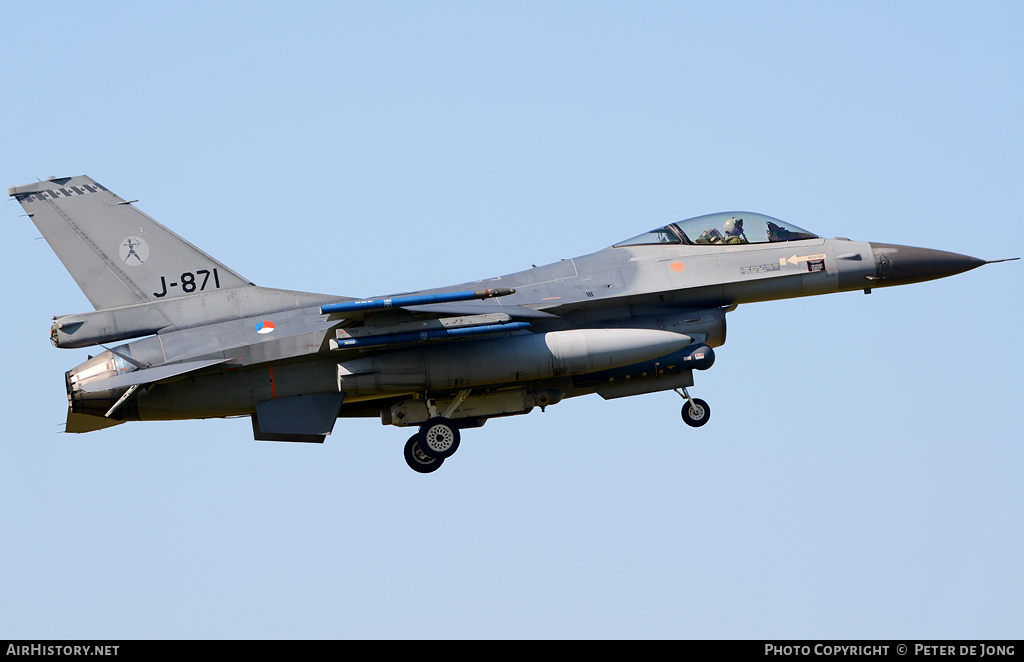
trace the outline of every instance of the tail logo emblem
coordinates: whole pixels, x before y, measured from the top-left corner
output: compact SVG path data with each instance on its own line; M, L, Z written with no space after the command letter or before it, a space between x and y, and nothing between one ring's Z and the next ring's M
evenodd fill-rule
M137 236L129 236L121 242L119 249L119 254L123 263L129 266L137 266L142 264L149 258L149 248L147 243L141 238Z
M266 334L270 333L275 330L275 326L272 322L264 320L258 323L255 327L256 332L260 334Z

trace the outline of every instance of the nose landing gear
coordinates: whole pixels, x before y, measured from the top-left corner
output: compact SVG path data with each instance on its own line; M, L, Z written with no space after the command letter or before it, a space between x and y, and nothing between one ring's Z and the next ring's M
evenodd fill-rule
M681 390L677 389L673 390L687 401L682 407L681 414L683 421L688 425L692 427L700 427L706 424L710 420L711 412L709 405L701 399L696 399L691 397L684 386Z

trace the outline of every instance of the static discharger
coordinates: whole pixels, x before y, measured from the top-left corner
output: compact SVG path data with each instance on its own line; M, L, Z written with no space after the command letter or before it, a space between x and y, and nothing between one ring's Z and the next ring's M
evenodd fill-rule
M321 306L321 314L329 314L362 312L400 307L454 302L507 296L515 293L515 289L498 288L476 291L465 291L427 295L386 298L331 304Z

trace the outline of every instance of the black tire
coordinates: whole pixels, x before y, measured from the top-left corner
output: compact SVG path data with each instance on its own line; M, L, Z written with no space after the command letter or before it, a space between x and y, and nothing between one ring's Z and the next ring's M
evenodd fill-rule
M409 438L405 445L404 454L406 461L410 468L419 473L430 473L437 470L443 463L444 459L434 459L427 456L420 451L419 444L420 435L416 434Z
M454 454L458 449L461 437L459 429L448 418L436 417L429 420L421 426L419 436L419 446L422 453L435 459L442 460Z
M697 406L692 408L689 400L682 407L681 415L684 422L691 427L700 427L706 424L710 420L711 412L709 405L703 400L694 398L692 403Z

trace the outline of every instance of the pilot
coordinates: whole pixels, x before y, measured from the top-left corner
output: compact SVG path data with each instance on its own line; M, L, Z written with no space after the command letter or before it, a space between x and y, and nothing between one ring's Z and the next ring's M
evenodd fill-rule
M736 217L731 217L724 224L725 244L745 244L749 243L743 231L743 219Z

